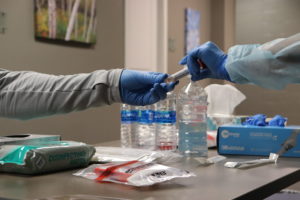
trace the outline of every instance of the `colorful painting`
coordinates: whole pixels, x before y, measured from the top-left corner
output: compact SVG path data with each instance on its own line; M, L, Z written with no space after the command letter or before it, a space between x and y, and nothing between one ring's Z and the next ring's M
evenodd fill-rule
M185 9L185 52L186 54L193 49L197 47L200 43L200 11L195 10L190 8L186 8L188 9Z
M97 22L96 17L96 0L34 0L35 12L35 36L38 38L42 38L75 42L79 42L88 44L92 44L96 43L96 26Z

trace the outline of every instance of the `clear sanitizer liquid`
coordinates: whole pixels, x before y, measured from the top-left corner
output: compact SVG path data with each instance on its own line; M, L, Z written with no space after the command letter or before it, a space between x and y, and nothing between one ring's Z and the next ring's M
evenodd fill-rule
M206 122L207 100L207 95L204 90L198 82L191 81L184 87L179 92L177 101L178 107L177 113L178 113L179 142L178 146L181 153L186 156L206 157L208 153L207 140L207 127Z

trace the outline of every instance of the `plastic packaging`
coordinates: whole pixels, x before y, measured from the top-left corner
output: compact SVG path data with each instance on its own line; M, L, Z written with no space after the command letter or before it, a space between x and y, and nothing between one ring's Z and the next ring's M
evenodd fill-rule
M84 177L88 179L96 180L100 182L111 182L135 186L148 186L170 180L175 178L179 178L195 176L194 174L187 171L163 165L153 163L149 163L135 160L135 161L124 162L112 163L100 164L96 164L92 165L85 169L81 170L74 174L76 176L80 176Z
M92 157L95 152L95 148L92 146L84 143L71 141L50 141L46 142L34 142L30 144L16 145L2 145L0 148L0 172L9 172L23 174L37 174L80 167L84 167L88 165Z
M191 81L187 85L180 90L178 97L178 109L179 143L179 151L183 154L187 156L195 156L206 157L208 153L207 140L207 125L206 121L207 101L207 95L202 87L196 82Z
M176 95L171 92L167 94L167 98L164 100L158 102L156 106L155 118L156 126L156 149L161 150L168 150L175 151L177 148L178 139L177 138L178 133L176 125Z
M244 168L248 168L260 166L266 164L272 163L276 163L279 155L274 153L270 153L269 158L265 159L259 159L246 161L236 162L226 162L224 165L225 167L230 168L240 168L240 169Z
M182 70L178 71L175 73L170 75L166 80L166 82L175 82L184 77L190 74L189 73L187 66L186 68L185 66Z
M128 148L114 147L107 147L97 146L99 147L95 147L96 151L96 152L92 159L93 162L113 162L126 161L137 160L147 162L152 162L165 163L178 162L182 157L183 156L179 154L174 152L168 151L154 151L143 149Z
M135 148L154 150L155 148L155 131L154 114L155 110L154 105L149 105L147 106L139 106L139 107L138 111L137 126L135 134L135 140L133 146Z
M122 104L121 107L121 131L120 129L121 146L125 148L127 147L128 148L132 147L132 144L134 140L135 131L136 127L137 119L137 110L133 109L136 107L126 104Z

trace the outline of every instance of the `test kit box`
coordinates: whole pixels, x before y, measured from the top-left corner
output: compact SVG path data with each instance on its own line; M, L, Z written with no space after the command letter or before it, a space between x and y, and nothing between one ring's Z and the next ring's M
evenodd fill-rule
M271 153L278 153L281 148L283 144L289 143L295 146L281 156L288 157L300 157L300 126L275 127L267 126L262 127L258 126L229 125L219 127L217 135L217 145L218 153L222 155L248 155L267 156Z

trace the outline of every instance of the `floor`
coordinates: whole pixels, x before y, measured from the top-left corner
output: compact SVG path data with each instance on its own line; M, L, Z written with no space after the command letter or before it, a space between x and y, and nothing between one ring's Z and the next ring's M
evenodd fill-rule
M287 188L288 189L294 190L298 190L300 193L300 181L298 182L297 183L292 185Z
M266 200L299 200L300 198L300 181L295 184L292 185L278 193L275 194L265 199Z

